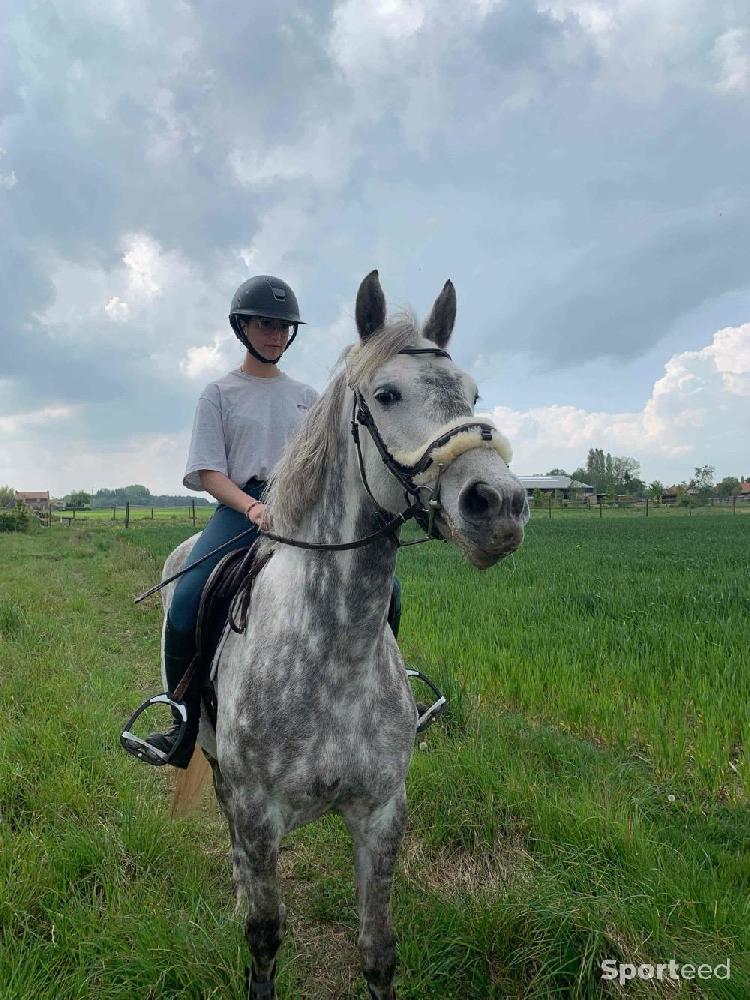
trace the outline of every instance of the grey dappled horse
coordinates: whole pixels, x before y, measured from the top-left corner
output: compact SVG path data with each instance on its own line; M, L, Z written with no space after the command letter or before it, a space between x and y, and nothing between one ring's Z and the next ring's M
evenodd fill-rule
M218 709L216 732L203 720L199 739L212 765L217 796L229 823L236 894L247 906L245 934L253 959L249 997L272 997L276 954L283 937L285 908L279 897L276 867L280 839L291 830L334 810L342 816L353 838L359 917L358 945L371 998L394 999L395 942L389 907L394 869L406 821L405 781L414 743L417 713L400 652L386 621L397 554L397 537L391 532L363 547L341 551L311 551L261 539L258 552L274 551L254 582L247 628L241 635L229 630L214 662ZM528 512L525 490L508 469L509 445L497 430L460 431L472 418L477 385L444 353L455 321L455 291L448 281L421 331L409 314L387 323L385 302L376 271L361 283L355 309L360 342L346 353L344 366L312 409L280 463L268 487L274 533L299 540L342 543L371 534L384 514L405 510L404 489L384 463L369 427L360 426L361 466L351 428L356 392L371 415L387 452L404 466L413 466L433 442L447 440L435 454L443 464L436 529L476 567L485 569L521 545ZM174 550L164 568L164 578L186 564L195 536ZM427 499L434 468L413 477ZM165 613L175 584L165 590Z

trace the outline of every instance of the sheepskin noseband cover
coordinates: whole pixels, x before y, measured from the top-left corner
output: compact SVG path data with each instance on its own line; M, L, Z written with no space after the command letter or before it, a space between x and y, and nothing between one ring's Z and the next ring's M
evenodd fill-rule
M480 421L492 430L491 440L483 437L481 429L473 425L476 421L467 421L463 418L448 422L435 433L433 440L438 440L447 433L452 432L451 439L429 452L433 461L425 470L413 476L413 480L416 485L426 485L436 478L439 464L447 465L464 452L478 448L496 451L508 465L511 460L513 452L509 440L483 416ZM391 456L402 466L413 467L420 461L430 446L424 447L410 452L394 451Z

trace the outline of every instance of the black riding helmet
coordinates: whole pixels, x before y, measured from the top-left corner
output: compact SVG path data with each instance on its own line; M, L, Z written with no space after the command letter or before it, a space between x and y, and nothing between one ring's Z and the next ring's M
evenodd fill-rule
M294 328L285 349L289 347L296 336L299 325L305 325L299 316L299 309L296 297L290 286L280 278L267 275L259 275L250 278L241 284L234 294L230 308L229 321L236 335L245 348L261 363L276 364L282 355L274 359L265 358L252 347L242 330L239 318L261 317L287 321Z

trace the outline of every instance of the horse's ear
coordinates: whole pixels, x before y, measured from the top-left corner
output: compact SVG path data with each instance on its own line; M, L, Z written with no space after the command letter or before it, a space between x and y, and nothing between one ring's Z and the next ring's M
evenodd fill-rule
M453 282L448 279L434 304L431 312L423 327L422 334L425 338L432 341L441 349L445 348L452 334L456 316L456 294Z
M365 340L384 325L386 314L386 304L384 294L380 285L377 270L373 270L363 280L358 290L355 313L357 326L361 340Z

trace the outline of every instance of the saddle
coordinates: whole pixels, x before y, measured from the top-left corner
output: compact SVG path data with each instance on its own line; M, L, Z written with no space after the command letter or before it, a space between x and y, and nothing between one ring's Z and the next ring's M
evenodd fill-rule
M258 540L249 545L232 551L223 557L213 570L202 592L195 629L196 648L199 661L199 674L205 678L202 694L203 702L212 725L216 726L216 695L213 681L209 678L210 667L220 642L228 628L238 634L244 632L246 627L253 584L258 574L270 559L273 550L268 550L263 556L258 556Z

